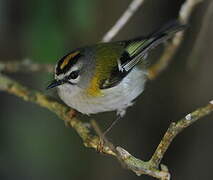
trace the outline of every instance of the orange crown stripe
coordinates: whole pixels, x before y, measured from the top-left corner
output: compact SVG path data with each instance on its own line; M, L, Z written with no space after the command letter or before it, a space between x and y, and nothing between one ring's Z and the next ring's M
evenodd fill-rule
M64 60L60 67L61 71L70 61L71 60L81 52L77 51L75 52L74 52L68 55Z

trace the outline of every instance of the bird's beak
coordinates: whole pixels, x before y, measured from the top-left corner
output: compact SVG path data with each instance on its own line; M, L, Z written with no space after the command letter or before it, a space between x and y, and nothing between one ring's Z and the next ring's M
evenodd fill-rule
M48 89L46 90L57 87L58 86L63 84L63 82L59 80L60 81L54 80L53 81L46 89Z

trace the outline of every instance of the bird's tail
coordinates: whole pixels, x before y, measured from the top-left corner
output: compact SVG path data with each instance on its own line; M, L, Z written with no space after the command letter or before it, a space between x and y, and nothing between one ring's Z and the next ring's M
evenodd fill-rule
M172 21L170 22L165 25L159 30L155 31L155 32L150 34L148 37L148 38L152 39L152 40L149 45L154 44L152 45L156 45L155 46L169 39L175 34L180 31L184 30L187 26L187 25L180 24L178 21Z
M180 24L176 19L175 21L171 21L169 22L161 28L159 29L161 30L158 30L151 34L151 36L159 35L163 33L167 34L167 35L171 34L175 34L175 33L184 29L188 26L186 25Z
M173 21L168 23L159 30L152 33L146 37L141 37L128 41L127 40L128 44L126 48L130 56L130 61L125 63L123 66L123 68L127 71L129 71L131 69L138 63L146 58L146 56L151 49L155 48L155 47L171 38L174 34L180 31L185 29L188 26L180 24L178 21Z

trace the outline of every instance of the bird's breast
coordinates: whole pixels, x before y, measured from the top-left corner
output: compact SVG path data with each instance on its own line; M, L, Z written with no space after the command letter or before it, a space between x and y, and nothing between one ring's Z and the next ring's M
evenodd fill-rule
M69 84L68 86L60 87L58 90L59 95L64 102L69 106L84 114L95 114L100 112L111 111L117 111L125 109L132 104L133 100L136 98L143 92L146 79L146 76L144 71L137 69L139 68L134 68L119 84L111 88L100 90L100 94L96 95L96 91L94 88L95 94L95 95L88 93L88 89L82 89L78 87L76 87L73 89L69 88Z

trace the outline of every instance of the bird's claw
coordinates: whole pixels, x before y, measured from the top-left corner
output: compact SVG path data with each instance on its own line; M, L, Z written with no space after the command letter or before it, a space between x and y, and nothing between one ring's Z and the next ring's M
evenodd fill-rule
M70 123L72 119L73 118L77 116L77 111L76 111L72 109L71 110L67 112L67 114L69 118L70 119L64 120L66 128L67 127L71 127L71 123Z

